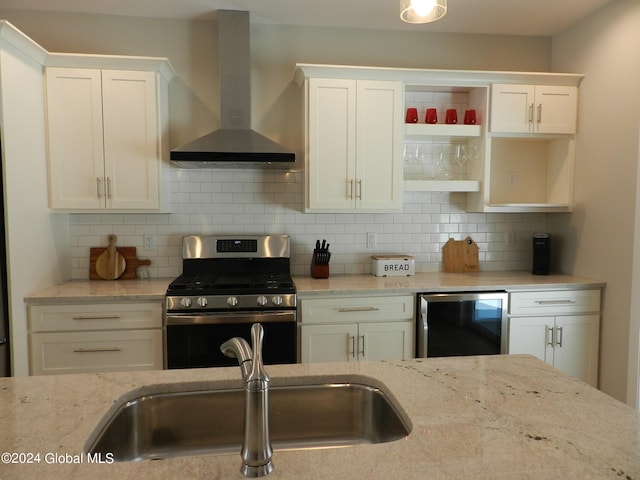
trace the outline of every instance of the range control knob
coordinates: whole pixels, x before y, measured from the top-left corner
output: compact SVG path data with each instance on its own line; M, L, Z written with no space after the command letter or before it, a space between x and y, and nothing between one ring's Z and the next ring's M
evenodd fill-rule
M228 296L227 302L226 302L229 306L234 307L238 304L238 300L237 297L233 296L229 297Z
M206 297L199 297L197 300L197 304L201 307L206 307L208 303L208 301Z
M187 308L191 307L192 303L192 302L191 298L187 297L185 297L180 300L180 305L186 308Z
M258 296L256 302L257 300L257 304L261 306L266 306L268 302L268 299L264 296Z
M283 304L283 300L282 297L278 296L274 296L271 300L273 305L278 306L282 305Z

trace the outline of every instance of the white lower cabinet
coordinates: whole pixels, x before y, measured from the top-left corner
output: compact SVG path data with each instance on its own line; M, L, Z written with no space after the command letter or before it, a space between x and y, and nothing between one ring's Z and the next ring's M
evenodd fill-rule
M600 302L601 290L578 290L510 293L509 354L525 353L533 355L563 371L592 385L597 387L600 313Z
M85 305L41 305L29 307L29 317L30 371L31 375L101 372L115 371L163 369L162 305L159 301L147 303L128 303Z
M305 299L300 299L301 345L301 359L302 363L319 362L371 360L400 360L414 357L415 297L410 295L403 296L363 297L329 297Z

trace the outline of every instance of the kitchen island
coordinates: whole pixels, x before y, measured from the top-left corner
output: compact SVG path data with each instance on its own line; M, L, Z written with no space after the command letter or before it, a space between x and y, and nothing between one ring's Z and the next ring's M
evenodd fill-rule
M535 479L640 479L639 417L633 409L532 357L519 355L418 359L408 361L281 365L266 366L274 385L299 382L296 377L317 376L319 382L345 376L381 382L403 408L413 427L407 438L388 443L329 449L274 451L275 472L266 478L295 479L472 479L476 480ZM82 452L95 427L117 399L157 391L156 384L172 384L174 389L207 389L213 385L240 386L239 367L224 368L51 376L0 379L0 451L41 455L38 463L6 463L6 454L0 464L0 480L45 479L223 479L240 479L240 454L204 455L134 463L92 464Z

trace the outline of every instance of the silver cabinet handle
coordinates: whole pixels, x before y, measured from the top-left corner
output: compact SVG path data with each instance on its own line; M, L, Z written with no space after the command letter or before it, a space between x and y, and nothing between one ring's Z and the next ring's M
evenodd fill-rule
M561 348L562 347L563 337L563 327L556 327L556 346Z
M553 327L545 326L545 336L547 345L552 347L554 346L555 338L555 330Z
M355 359L356 357L355 336L351 335L347 335L347 344L348 353L351 357ZM349 347L349 342L350 344L350 350Z
M564 304L569 305L574 304L577 302L576 301L568 299L563 299L559 300L537 300L533 302L539 305L562 305Z
M77 315L72 317L73 320L90 320L111 319L117 319L121 318L121 315L113 314L111 315Z
M528 119L529 123L533 123L534 119L534 105L532 102L529 107L529 117Z
M359 357L362 359L364 359L365 355L365 337L366 336L362 335L359 337L362 341L362 348L359 352Z
M362 181L360 178L357 182L358 189L357 190L357 198L361 200L362 200Z
M104 348L82 348L74 349L74 353L87 353L108 352L120 352L122 349L119 347L106 347Z
M353 192L354 186L354 180L352 179L347 179L347 198L349 199L353 199L353 198L354 190Z
M345 307L339 308L336 310L340 313L359 312L366 312L377 311L381 310L377 307L369 306L361 306L363 307L357 306L359 307Z
M539 124L541 123L542 115L542 104L539 104L537 108L537 123Z
M96 177L96 185L97 199L100 199L102 196L102 181L101 177Z
M108 177L106 178L107 190L107 198L110 199L112 198L112 182L110 177Z

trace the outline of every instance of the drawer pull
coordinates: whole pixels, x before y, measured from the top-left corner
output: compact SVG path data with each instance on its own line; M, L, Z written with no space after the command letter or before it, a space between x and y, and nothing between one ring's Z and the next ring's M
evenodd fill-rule
M74 353L86 353L107 352L119 352L123 350L119 347L106 347L104 348L82 348L74 349Z
M340 313L359 312L366 312L379 311L380 309L381 308L370 306L366 306L364 307L345 307L339 308L336 310Z
M73 316L72 319L75 320L92 320L113 319L120 319L122 315L113 314L111 315L81 315Z
M566 299L564 300L537 300L533 303L535 303L539 305L569 305L577 303L575 302L577 301Z

